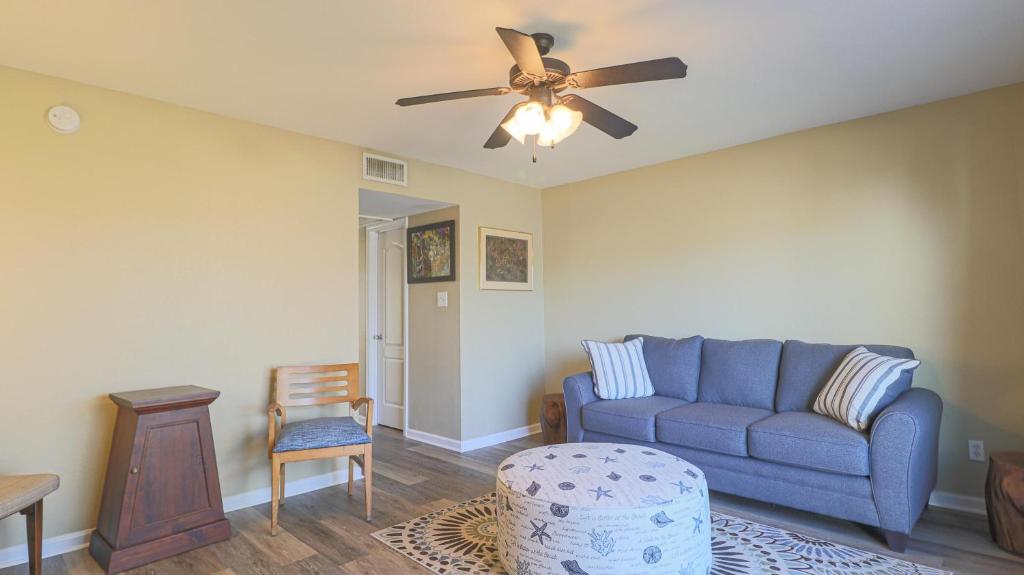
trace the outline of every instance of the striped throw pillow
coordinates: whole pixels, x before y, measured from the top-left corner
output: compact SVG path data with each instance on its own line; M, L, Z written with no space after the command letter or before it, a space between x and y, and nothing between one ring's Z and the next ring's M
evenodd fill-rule
M637 338L624 343L607 343L585 340L581 343L589 357L595 380L595 394L602 399L621 399L654 396L654 389L643 357L643 338Z
M880 403L886 392L900 377L905 371L916 369L920 364L920 360L894 358L873 353L862 347L857 347L845 357L828 382L816 398L813 408L814 412L831 417L860 431L868 430L874 417L887 406Z

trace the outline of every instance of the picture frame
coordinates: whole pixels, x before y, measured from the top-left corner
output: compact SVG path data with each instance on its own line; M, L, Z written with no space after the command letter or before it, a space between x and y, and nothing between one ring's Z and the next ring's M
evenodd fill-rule
M456 281L456 233L454 219L408 228L406 234L407 283L413 284L452 281Z
M533 235L529 233L480 226L479 231L479 289L487 290L533 291L534 267Z

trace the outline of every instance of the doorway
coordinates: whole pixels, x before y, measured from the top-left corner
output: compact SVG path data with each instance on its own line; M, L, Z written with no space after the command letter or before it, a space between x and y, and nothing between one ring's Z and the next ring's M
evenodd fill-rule
M408 432L415 393L410 393L410 385L416 385L415 377L411 377L410 347L416 345L415 330L410 329L410 314L424 306L410 304L410 289L406 276L406 230L412 220L448 207L452 204L365 189L359 189L360 254L361 296L361 357L364 394L374 400L374 423ZM428 391L431 381L420 376L423 392ZM420 410L430 410L431 406L421 400ZM430 341L420 341L424 351L432 345Z

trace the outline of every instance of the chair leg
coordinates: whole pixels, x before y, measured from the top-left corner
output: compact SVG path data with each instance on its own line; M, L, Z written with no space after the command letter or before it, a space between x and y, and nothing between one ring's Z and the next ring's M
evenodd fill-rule
M20 512L26 516L27 539L29 559L29 571L30 575L41 575L42 571L42 546L43 538L42 534L43 516L43 500L41 499L31 506L24 509Z
M272 461L271 512L271 534L276 536L278 524L278 509L281 491L281 469L282 465L276 456L272 456Z
M280 479L279 506L282 507L285 505L286 497L286 472L285 465L283 462L280 466Z
M372 518L372 446L368 446L364 454L363 459L364 488L365 494L365 504L366 520L371 522Z
M354 473L355 463L353 456L349 456L348 461L348 474L347 493L350 498L353 494Z

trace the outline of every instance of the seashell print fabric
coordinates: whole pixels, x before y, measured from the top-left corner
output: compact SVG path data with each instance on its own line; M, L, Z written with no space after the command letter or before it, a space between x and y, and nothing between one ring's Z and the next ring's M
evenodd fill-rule
M508 573L540 575L623 575L629 573L707 575L711 566L711 519L705 478L700 469L676 456L648 447L600 443L579 443L538 447L510 456L498 466L496 511L498 556Z

